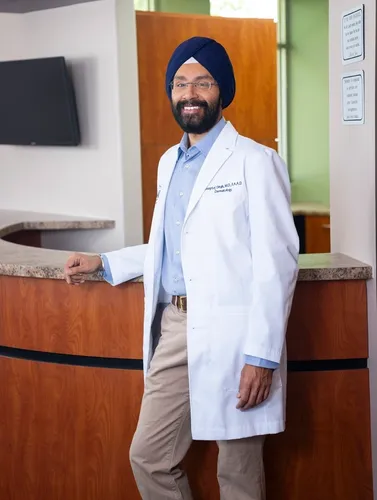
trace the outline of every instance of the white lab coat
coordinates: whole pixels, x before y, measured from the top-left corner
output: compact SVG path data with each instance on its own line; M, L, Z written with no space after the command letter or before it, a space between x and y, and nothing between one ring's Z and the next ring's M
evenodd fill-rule
M182 264L187 293L187 335L192 437L199 440L225 440L282 432L285 426L285 387L286 375L285 332L298 272L298 259L299 245L290 206L290 185L286 167L276 152L238 134L232 125L228 122L210 151L200 171L191 196L182 229L181 244ZM178 146L174 146L162 156L158 170L158 192L148 245L135 246L107 254L115 285L144 274L145 306L143 354L145 375L153 355L151 329L158 302L168 301L161 288L161 275L164 233L164 208L170 180L176 162ZM244 413L236 409L240 375L245 362L245 354L279 362L280 367L274 371L271 391L267 401Z

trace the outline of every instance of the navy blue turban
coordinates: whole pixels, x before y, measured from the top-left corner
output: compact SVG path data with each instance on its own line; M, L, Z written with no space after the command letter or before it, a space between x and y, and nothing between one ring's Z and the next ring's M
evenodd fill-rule
M171 99L171 83L178 69L189 59L193 57L207 70L218 84L222 101L222 107L225 108L229 106L234 98L236 84L232 65L228 55L224 47L219 43L212 39L204 37L193 37L183 42L177 47L172 55L167 67L165 84L168 97Z

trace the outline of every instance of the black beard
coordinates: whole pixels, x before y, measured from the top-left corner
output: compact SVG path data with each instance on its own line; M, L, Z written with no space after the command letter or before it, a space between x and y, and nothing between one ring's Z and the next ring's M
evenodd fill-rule
M219 98L217 102L209 105L206 101L194 100L188 100L180 101L175 104L172 101L171 106L174 117L180 127L184 132L194 134L202 134L209 131L217 123L221 107L221 99ZM201 107L204 111L202 117L198 119L198 117L194 115L182 116L182 108L187 105Z

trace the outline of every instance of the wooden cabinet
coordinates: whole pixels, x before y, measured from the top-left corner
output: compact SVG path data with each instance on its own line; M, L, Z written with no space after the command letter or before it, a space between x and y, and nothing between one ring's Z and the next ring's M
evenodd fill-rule
M313 254L314 253L330 253L331 249L330 236L330 216L326 215L316 215L301 213L299 213L294 215L295 226L299 236L300 244L300 253L304 254L307 253Z
M321 216L309 215L305 217L305 223L306 253L330 253L330 216Z
M360 370L345 370L302 372L288 373L287 398L287 427L285 432L267 440L265 452L267 500L373 500L370 437L369 388L368 369Z
M285 433L267 437L265 449L265 464L267 500L373 500L370 439L369 392L368 369L352 370L301 372L288 372L287 395L287 427ZM194 442L185 463L196 500L219 500L219 494L216 482L216 470L217 448L214 443Z
M87 283L81 287L68 287L63 281L0 276L0 402L0 498L6 500L141 500L133 479L128 456L131 440L136 426L143 389L141 362L143 299L143 284L131 283L112 288L103 283ZM298 281L287 333L288 371L286 432L267 438L265 457L268 500L372 500L371 441L370 430L369 374L366 364L368 355L366 281ZM214 442L194 442L185 463L196 500L219 500L216 472L217 447Z
M1 402L0 423L0 499L5 500L140 500L129 462L128 450L137 422L143 387L143 371L76 366L4 357L0 357L0 398Z

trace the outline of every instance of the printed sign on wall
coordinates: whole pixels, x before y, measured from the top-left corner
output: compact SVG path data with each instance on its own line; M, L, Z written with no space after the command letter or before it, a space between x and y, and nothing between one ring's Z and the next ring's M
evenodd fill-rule
M342 59L343 65L351 64L352 63L363 60L365 57L365 46L364 35L365 31L364 22L364 4L342 13Z
M342 75L342 92L343 114L343 124L352 125L359 125L365 123L365 103L364 80L364 71L355 71L355 72Z

